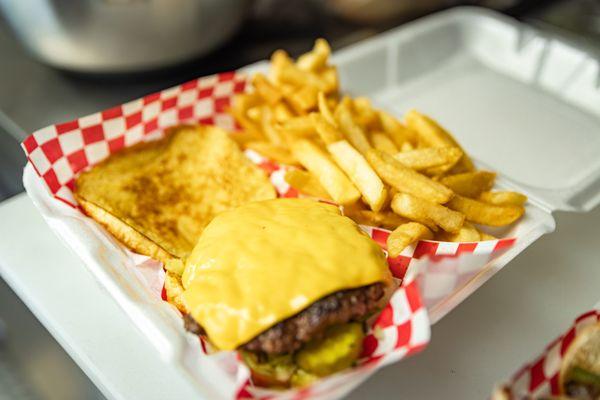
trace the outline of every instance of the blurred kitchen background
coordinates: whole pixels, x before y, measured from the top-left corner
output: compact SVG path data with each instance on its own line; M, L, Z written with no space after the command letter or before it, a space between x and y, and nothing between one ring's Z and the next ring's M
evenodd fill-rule
M309 50L316 37L327 38L335 50L437 10L466 4L492 8L542 29L578 42L600 54L600 0L535 1L531 0L420 0L142 0L0 0L0 201L23 191L20 177L25 160L18 145L28 133L53 123L76 118L200 76L233 69L268 57L275 48L286 48L293 56ZM0 275L0 399L104 399L102 395L19 299Z

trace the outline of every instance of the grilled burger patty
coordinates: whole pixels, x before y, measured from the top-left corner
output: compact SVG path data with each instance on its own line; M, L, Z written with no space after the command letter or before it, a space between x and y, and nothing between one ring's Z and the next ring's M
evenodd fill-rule
M360 321L376 310L384 293L384 286L381 282L363 287L336 292L317 301L301 312L275 325L257 336L249 342L242 346L243 349L254 352L261 352L269 354L276 354L291 353L297 350L308 341L320 337L327 327L352 321ZM203 334L202 327L189 315L185 315L185 328L195 334Z

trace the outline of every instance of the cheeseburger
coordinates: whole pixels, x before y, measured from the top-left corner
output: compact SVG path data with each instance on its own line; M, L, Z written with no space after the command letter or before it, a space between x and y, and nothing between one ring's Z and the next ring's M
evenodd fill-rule
M186 262L181 280L183 289L180 297L186 311L186 328L203 336L218 350L238 350L251 370L256 385L285 387L305 385L315 379L351 366L360 355L364 333L364 321L381 308L392 286L392 279L382 250L350 219L342 215L336 206L307 199L277 199L247 204L219 214L206 227Z

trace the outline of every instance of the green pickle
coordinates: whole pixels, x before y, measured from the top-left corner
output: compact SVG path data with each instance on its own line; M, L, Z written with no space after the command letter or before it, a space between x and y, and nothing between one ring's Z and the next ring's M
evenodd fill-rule
M319 376L312 374L301 369L299 369L291 376L291 385L294 387L302 387L307 386L319 379Z
M350 323L346 324L333 326L327 329L325 336L321 339L309 342L296 354L296 361L299 367L306 372L319 376L325 376L350 367L360 355L362 342L364 335L363 329L361 323Z
M266 359L260 359L258 355L254 353L246 351L239 351L244 361L252 371L254 380L263 385L270 386L276 386L287 387L296 369L292 355L288 354L264 357Z

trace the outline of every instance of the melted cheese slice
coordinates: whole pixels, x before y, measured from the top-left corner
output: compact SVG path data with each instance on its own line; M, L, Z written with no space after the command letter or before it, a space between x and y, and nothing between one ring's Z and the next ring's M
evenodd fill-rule
M277 199L247 204L219 214L205 229L187 261L182 278L184 288L183 301L193 317L205 330L212 343L221 350L233 350L279 322L296 314L324 296L338 291L392 280L383 251L350 219L341 215L337 207L307 199Z

